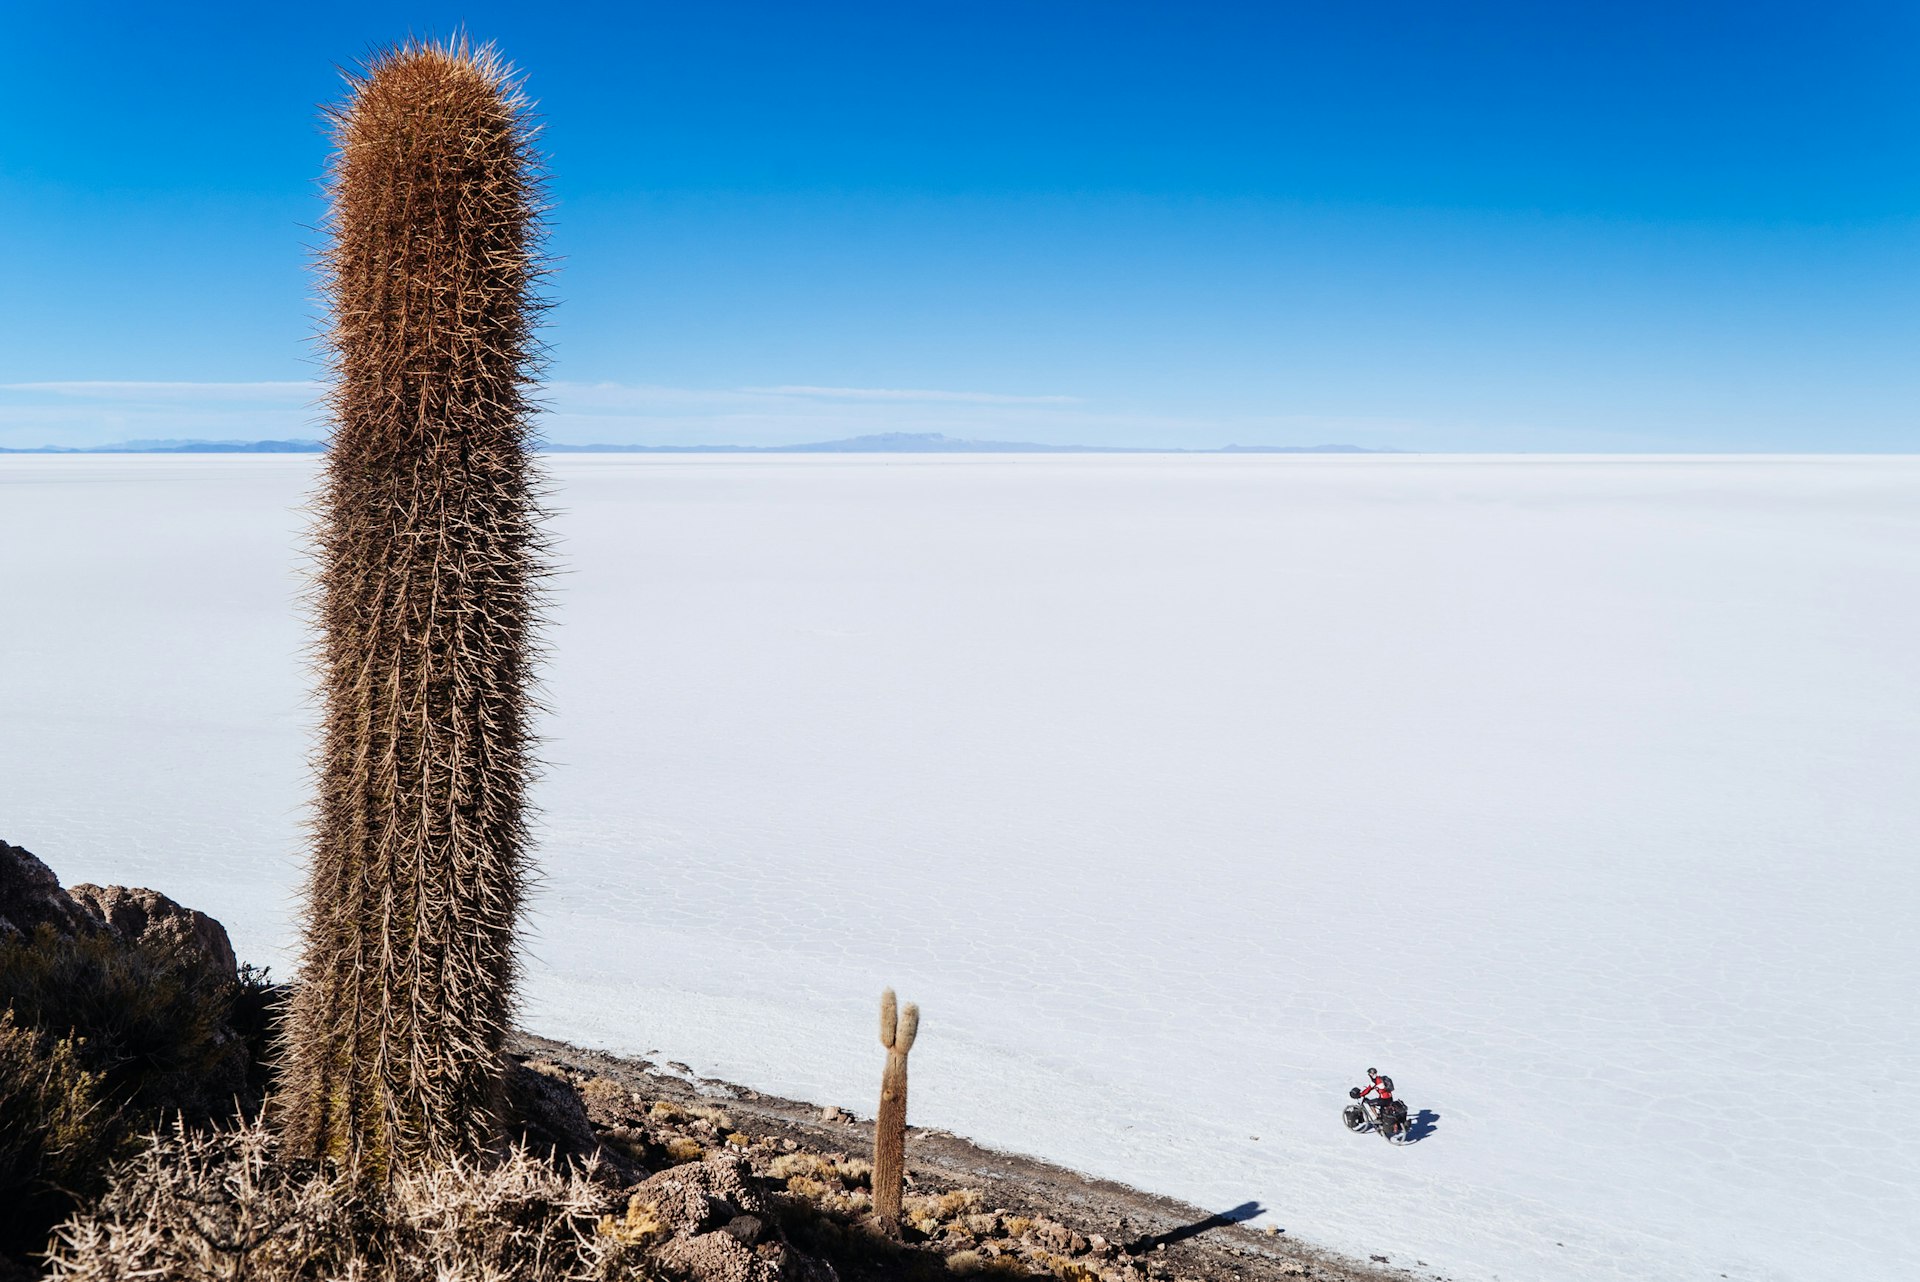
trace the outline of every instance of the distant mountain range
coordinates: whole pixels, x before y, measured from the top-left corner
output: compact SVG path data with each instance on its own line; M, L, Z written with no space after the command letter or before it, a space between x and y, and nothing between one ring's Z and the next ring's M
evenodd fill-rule
M325 447L323 442L302 440L262 441L151 440L78 447L47 446L23 448L0 447L0 454L165 454L192 453L250 454L273 453L322 453Z
M974 453L1123 454L1164 453L1191 454L1355 454L1392 452L1344 444L1323 444L1307 446L1228 445L1210 449L1083 445L1055 445L1021 442L976 441L950 438L938 433L884 433L831 441L781 445L584 445L549 443L540 447L546 453L790 454L795 453ZM324 442L308 440L251 441L154 440L81 447L46 446L20 449L0 448L0 454L305 454L324 452Z

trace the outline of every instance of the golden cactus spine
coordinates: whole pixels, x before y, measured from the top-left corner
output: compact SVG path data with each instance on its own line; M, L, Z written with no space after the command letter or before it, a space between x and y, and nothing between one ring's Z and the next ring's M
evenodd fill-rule
M334 111L328 240L325 249L333 430L318 507L317 666L324 701L302 959L285 1045L278 1116L296 1147L368 1176L478 1151L495 1144L516 956L515 923L529 874L524 792L531 764L531 675L542 553L529 398L537 364L540 180L528 103L497 53L461 42L406 45L371 58Z
M884 990L880 1010L880 1040L887 1053L875 1130L872 1184L874 1215L886 1225L896 1225L900 1217L905 1169L904 1156L907 1108L908 1056L917 1035L919 1009L914 1003L897 1012L897 1000L893 989Z

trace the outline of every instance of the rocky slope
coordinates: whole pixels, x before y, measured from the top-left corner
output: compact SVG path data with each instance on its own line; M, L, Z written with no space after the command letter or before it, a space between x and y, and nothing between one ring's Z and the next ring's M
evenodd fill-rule
M512 1045L508 1095L513 1134L537 1153L592 1165L605 1209L596 1231L647 1257L663 1275L701 1282L823 1282L827 1279L938 1278L979 1273L1060 1278L1065 1282L1264 1282L1281 1279L1363 1282L1431 1275L1414 1261L1351 1262L1328 1255L1280 1233L1250 1229L1231 1211L1214 1213L1014 1154L990 1151L944 1131L912 1128L908 1136L905 1223L889 1232L870 1217L872 1125L840 1107L807 1104L692 1075L683 1065L627 1059L523 1034ZM81 885L63 890L53 872L26 850L0 842L0 941L48 927L63 937L105 934L195 952L227 978L237 973L235 956L222 924L151 889Z

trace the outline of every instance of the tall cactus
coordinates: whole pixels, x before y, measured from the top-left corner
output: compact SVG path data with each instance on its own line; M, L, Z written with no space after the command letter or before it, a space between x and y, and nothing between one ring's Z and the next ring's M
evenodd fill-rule
M331 216L323 259L330 327L332 437L318 509L317 666L325 698L301 969L285 1042L280 1120L295 1146L368 1176L486 1149L498 1137L504 1041L516 968L515 924L529 872L524 793L530 765L530 678L543 549L530 428L540 241L540 182L529 104L495 50L459 42L406 45L372 57L330 116L336 149L330 172Z
M904 1159L908 1078L908 1056L917 1035L919 1012L917 1005L909 1004L896 1016L896 995L890 988L883 991L880 1013L880 1040L887 1053L875 1130L872 1183L874 1215L886 1226L895 1226L900 1218L905 1167Z

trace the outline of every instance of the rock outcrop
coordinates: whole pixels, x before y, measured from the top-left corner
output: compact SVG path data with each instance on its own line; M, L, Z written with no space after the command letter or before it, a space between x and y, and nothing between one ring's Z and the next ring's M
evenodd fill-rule
M48 925L61 935L69 935L100 929L103 924L61 887L56 876L47 866L25 849L0 841L0 937L17 933L29 933L43 925Z
M219 974L237 977L236 956L222 924L206 914L186 907L153 889L83 884L64 890L52 870L30 852L0 840L0 936L31 932L44 924L64 936L108 930L124 939L189 950L204 956Z
M557 1164L597 1161L620 1184L632 1183L646 1173L626 1152L602 1142L578 1093L561 1070L539 1061L510 1063L505 1080L505 1119L509 1137Z
M677 1166L651 1176L632 1190L625 1224L646 1226L652 1261L668 1276L695 1282L825 1282L835 1276L831 1267L793 1248L778 1230L772 1203L756 1182L746 1157L726 1153L700 1162Z
M67 893L78 904L123 938L201 953L221 974L237 978L237 959L223 924L204 913L184 906L157 891L145 888L95 885L84 883L73 886Z

